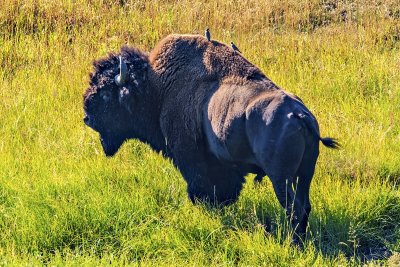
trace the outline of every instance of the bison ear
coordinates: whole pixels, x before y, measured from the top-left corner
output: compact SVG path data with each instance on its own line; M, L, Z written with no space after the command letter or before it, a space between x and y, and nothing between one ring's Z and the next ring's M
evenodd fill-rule
M148 63L144 63L143 66L143 72L142 79L144 82L147 78L148 67L149 67Z

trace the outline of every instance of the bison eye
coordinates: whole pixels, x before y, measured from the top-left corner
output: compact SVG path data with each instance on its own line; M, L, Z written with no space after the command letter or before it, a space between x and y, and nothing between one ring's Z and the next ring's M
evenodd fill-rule
M105 91L101 93L101 96L104 101L107 102L111 99L111 92L107 91Z

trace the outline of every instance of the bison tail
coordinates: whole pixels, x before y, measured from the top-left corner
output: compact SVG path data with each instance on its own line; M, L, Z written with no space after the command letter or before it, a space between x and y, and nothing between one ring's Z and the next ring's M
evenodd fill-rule
M319 137L319 138L323 145L329 148L336 149L340 149L341 147L340 143L335 139L333 138L328 137L324 138Z
M339 142L336 139L328 137L323 138L319 135L317 130L314 125L308 113L303 111L304 112L298 112L294 113L295 117L296 117L304 122L306 126L312 133L313 134L318 137L318 139L322 142L324 146L329 147L327 148L337 149L341 148L341 146Z

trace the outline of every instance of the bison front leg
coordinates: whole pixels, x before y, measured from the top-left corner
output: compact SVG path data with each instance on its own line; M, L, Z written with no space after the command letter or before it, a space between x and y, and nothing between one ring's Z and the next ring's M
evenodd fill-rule
M216 205L227 205L236 201L242 189L244 181L245 181L242 173L229 166L221 164L220 162L211 155L209 155L198 161L187 161L179 166L178 167L186 181L188 186L187 190L189 199L194 203L197 201L207 202Z
M195 203L199 201L202 202L206 201L209 202L213 200L214 190L211 185L207 175L207 171L208 167L204 161L199 162L197 161L190 161L192 162L181 160L177 166L186 182L187 182L187 190L188 196L192 203L196 204Z
M187 181L188 183L188 195L192 202L199 200L207 202L214 205L222 205L222 206L230 204L236 201L242 189L244 181L243 174L233 169L214 162L208 162L207 167L205 172L199 173L195 176L188 177Z
M188 186L187 189L189 199L194 203L197 201L205 201L209 203L223 205L231 203L237 199L242 187L244 181L243 174L238 171L232 166L222 163L212 154L206 150L206 145L201 143L197 144L192 140L183 137L178 139L180 141L169 145L174 164L180 171Z
M216 200L219 205L227 205L232 203L236 201L242 189L243 185L245 181L244 174L237 170L231 166L222 164L217 161L210 163L207 175L211 184L213 188L213 194Z
M204 174L198 174L191 177L186 176L185 180L187 181L187 189L188 197L194 205L198 202L207 202L211 203L216 202L215 195L214 191L216 190L207 183L206 185L205 181L205 177Z
M201 154L195 152L193 153L179 153L175 152L173 160L175 166L178 168L187 184L187 190L188 196L192 203L196 204L198 202L211 202L214 200L215 190L209 181L208 172L209 167L205 157L201 156Z

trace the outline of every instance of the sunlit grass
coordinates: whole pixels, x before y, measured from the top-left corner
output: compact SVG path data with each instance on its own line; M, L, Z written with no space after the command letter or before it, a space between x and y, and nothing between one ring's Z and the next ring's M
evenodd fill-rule
M0 1L0 200L0 264L20 266L29 264L80 265L136 264L153 265L206 265L287 266L356 265L367 259L393 257L386 263L397 264L400 247L400 196L398 188L400 172L400 5L395 1L386 1L380 4L373 1L272 1L268 3L257 1L181 1L177 4L164 1L60 1ZM322 135L337 137L345 147L338 152L322 148L311 190L312 210L308 240L304 252L292 247L287 236L283 211L276 200L271 185L267 179L259 186L253 186L250 176L239 200L235 205L222 209L194 206L187 200L185 183L170 161L151 151L149 147L136 141L127 142L113 159L104 158L97 134L82 124L82 95L86 87L92 61L127 43L148 51L163 37L170 33L202 33L208 26L213 38L228 43L233 40L249 60L261 68L266 75L284 89L297 94L318 118Z

